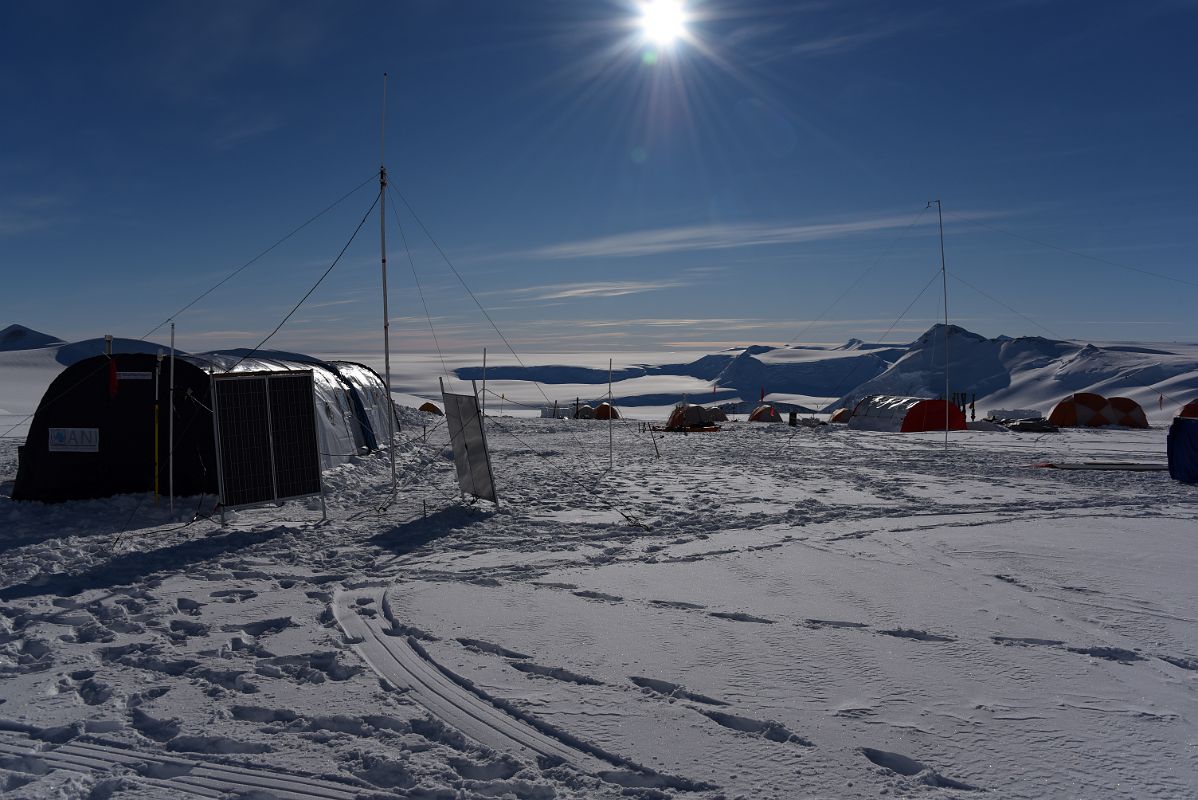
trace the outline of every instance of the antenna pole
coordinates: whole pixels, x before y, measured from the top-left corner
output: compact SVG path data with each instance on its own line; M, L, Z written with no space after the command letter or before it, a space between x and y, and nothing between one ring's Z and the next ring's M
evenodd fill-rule
M935 201L938 211L941 264L942 262L942 278L945 326L944 333L944 354L945 358L944 377L945 425L945 450L948 446L950 417L948 405L949 401L949 335L947 279L944 243L943 221L941 203L938 198Z
M389 305L387 275L387 257L385 227L386 216L385 207L387 184L387 177L385 165L385 137L387 72L383 76L382 111L380 125L380 167L379 172L380 194L380 244L383 311L384 356L388 426L388 442L389 448L392 492L396 491L397 484L395 452L395 413L394 404L391 394L392 389L391 382L389 332Z
M170 327L170 361L168 425L168 489L170 497L170 512L174 513L173 457L173 451L175 442L173 433L175 410L175 324L172 320Z

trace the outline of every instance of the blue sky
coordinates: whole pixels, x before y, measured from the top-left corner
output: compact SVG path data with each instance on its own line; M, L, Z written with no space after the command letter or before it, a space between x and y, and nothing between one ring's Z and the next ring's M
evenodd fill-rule
M941 312L939 280L915 301L940 264L931 198L944 201L950 308L954 321L986 335L1048 334L1085 339L1198 340L1192 316L1198 294L1198 63L1192 51L1198 8L1194 2L834 2L697 0L687 3L688 34L669 48L644 39L632 0L410 0L353 5L295 2L13 3L0 26L0 327L14 321L72 340L104 334L140 337L195 296L356 186L365 186L177 319L181 347L252 346L281 319L340 251L376 196L381 74L389 71L387 161L391 179L518 351L628 351L881 337L914 300L887 340L910 340ZM391 196L388 225L394 348L425 352L432 347L413 263L442 348L464 352L500 346L496 336L406 209ZM381 348L377 216L372 216L329 277L271 344L323 353L360 353Z

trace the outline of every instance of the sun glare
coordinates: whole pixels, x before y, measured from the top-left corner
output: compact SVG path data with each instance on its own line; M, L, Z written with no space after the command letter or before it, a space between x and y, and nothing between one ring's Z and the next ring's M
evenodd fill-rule
M640 4L640 24L643 35L649 40L661 47L670 46L686 33L687 16L682 0L646 0Z

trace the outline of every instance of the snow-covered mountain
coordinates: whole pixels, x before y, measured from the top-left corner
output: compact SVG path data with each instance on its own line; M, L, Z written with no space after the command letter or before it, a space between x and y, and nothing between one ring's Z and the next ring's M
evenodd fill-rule
M616 402L633 410L675 402L683 394L725 404L737 401L751 405L764 393L768 400L829 410L852 404L869 393L935 397L944 395L945 327L937 324L908 345L887 345L852 339L840 346L753 346L707 355L688 363L626 364L613 373ZM1091 391L1110 396L1131 396L1161 423L1181 404L1198 396L1198 344L1147 345L1132 343L1086 343L1037 337L985 337L955 325L948 327L949 393L961 392L976 398L979 414L998 407L1040 409L1046 415L1057 401L1073 392ZM534 366L501 366L488 369L488 379L514 399L538 402L533 380L552 398L606 395L607 370L562 364L542 364ZM454 371L459 379L481 379L481 367L463 366Z
M1098 345L1033 337L985 337L951 325L948 338L949 391L976 395L980 411L993 407L1039 408L1047 413L1058 400L1074 392L1088 391L1110 396L1129 396L1141 404L1149 416L1166 417L1175 413L1176 407L1198 395L1198 345L1148 346L1121 344ZM945 326L937 324L917 339L886 370L854 387L831 407L847 406L870 394L891 394L915 396L940 396L944 394Z
M48 334L43 333L18 324L12 324L0 331L0 351L10 351L32 349L61 344L62 340Z
M770 402L825 411L847 405L870 393L938 397L944 393L944 325L935 325L909 344L881 344L852 339L841 345L752 346L716 352L682 362L676 353L625 353L616 358L612 374L614 399L632 416L657 419L684 396L694 401L751 407L764 394ZM1058 400L1072 392L1091 391L1110 396L1129 396L1141 404L1154 424L1164 424L1182 404L1198 396L1198 344L1090 343L1034 337L986 337L952 325L948 341L950 391L976 395L978 416L994 408L1029 408L1047 414ZM548 402L596 401L607 396L607 353L524 354L519 364L511 357L493 355L486 372L486 386L497 413L533 413ZM12 379L0 381L0 408L14 414L32 412L43 389L64 365L104 352L103 338L65 344L46 336L50 344L2 353L0 374ZM415 405L439 395L438 376L444 376L450 389L469 389L469 381L484 378L480 360L467 354L447 355L448 365L433 354L393 353L392 385L399 402ZM156 352L161 344L116 338L115 352ZM335 357L361 361L382 371L382 359L375 354L339 354ZM25 342L46 335L30 331ZM30 329L12 325L6 331Z

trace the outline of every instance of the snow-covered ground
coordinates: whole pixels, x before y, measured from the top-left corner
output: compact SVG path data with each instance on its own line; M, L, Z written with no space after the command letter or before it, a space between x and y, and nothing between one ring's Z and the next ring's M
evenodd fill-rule
M329 521L312 501L235 513L224 528L209 517L214 499L182 498L173 512L144 495L47 506L9 501L24 420L63 365L100 350L97 341L0 351L0 426L17 428L0 443L0 794L15 797L579 798L972 796L982 790L1001 797L1191 797L1198 782L1197 494L1160 472L1053 470L1035 464L1104 461L1164 462L1165 431L970 432L903 435L732 422L720 434L650 435L639 420L664 420L673 402L757 398L822 407L859 379L858 390L926 393L943 372L936 328L910 346L754 347L714 354L632 353L614 360L615 393L629 419L614 424L614 470L609 472L607 422L530 419L547 401L597 400L606 394L607 355L551 354L489 357L488 431L502 507L460 501L443 419L406 409L398 452L400 492L390 497L388 458L376 453L327 473ZM1088 344L985 338L954 332L953 374L984 391L977 404L1049 409L1057 394L1086 389L1139 396L1157 426L1174 410L1151 405L1155 392L1183 401L1198 389L1198 349L1188 345ZM394 396L405 407L439 396L438 375L459 391L481 377L479 357L397 354L392 365Z
M184 499L174 514L145 495L56 505L11 503L16 441L0 446L0 790L8 797L664 798L931 797L1192 797L1198 782L1198 557L1195 491L1159 472L1065 471L1032 466L1045 461L1164 460L1164 431L1073 431L1052 435L973 431L957 434L890 434L733 423L717 434L658 435L656 445L634 420L614 425L615 471L608 472L607 423L498 417L488 424L502 506L461 504L442 426L405 411L398 496L389 500L387 458L368 456L328 473L329 521L311 502L238 512L225 528L205 517L212 500Z

